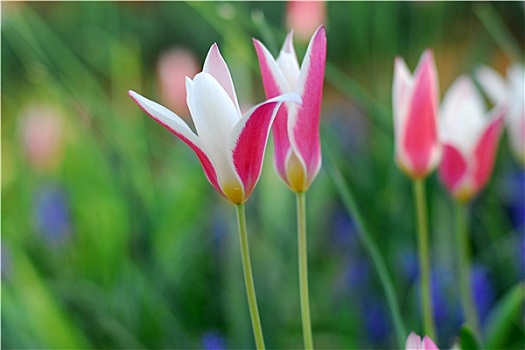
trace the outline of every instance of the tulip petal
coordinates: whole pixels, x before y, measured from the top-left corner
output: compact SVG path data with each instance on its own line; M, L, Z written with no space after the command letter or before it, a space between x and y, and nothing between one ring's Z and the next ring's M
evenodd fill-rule
M187 79L187 98L188 104L199 138L207 149L208 155L217 170L219 181L224 192L224 185L236 187L240 183L239 179L228 159L229 155L229 149L228 138L238 121L237 111L232 101L226 92L213 76L207 73L198 73L193 80Z
M413 332L411 332L407 338L405 346L406 350L419 350L420 348L421 339L420 336L419 336Z
M226 92L232 101L238 112L237 114L240 118L241 113L238 102L233 83L229 69L220 52L217 44L215 42L211 47L208 53L204 63L203 71L213 76Z
M300 69L298 61L293 44L293 30L287 36L276 62L285 78L291 90L289 91L295 91L297 87L298 79L300 73Z
M427 50L422 56L415 73L413 90L405 126L406 130L402 144L403 149L407 154L414 172L414 176L425 176L428 171L438 160L436 155L440 150L435 146L438 145L437 122L438 86L437 74L432 52Z
M201 163L206 176L212 185L221 193L222 193L221 189L218 183L217 173L208 156L204 146L201 141L191 130L179 116L157 103L146 98L135 92L130 90L129 93L130 97L152 118L184 142L195 152Z
M427 336L426 335L423 339L422 344L422 349L427 350L439 350L435 343L432 340L432 339Z
M481 189L486 183L490 177L494 164L500 134L503 123L503 115L505 112L506 108L500 108L495 111L495 118L490 123L480 138L474 152L474 156L476 167L474 173L474 179L476 190Z
M301 67L301 71L298 84L298 92L303 101L302 105L289 105L288 126L288 131L292 148L300 161L305 167L308 185L315 178L321 166L321 154L319 128L323 86L326 56L326 36L324 26L320 26L313 36L310 42Z
M507 89L505 85L505 82L499 74L491 68L486 66L480 66L476 71L476 77L482 87L490 99L494 103L499 103L504 101L507 97Z
M461 186L464 181L465 177L468 173L468 164L466 159L458 149L452 145L448 144L443 144L443 154L438 172L443 183L451 193L455 193L457 189Z
M231 151L231 161L244 186L245 191L244 196L246 200L250 195L261 174L262 163L266 146L272 123L279 107L284 102L301 103L301 100L297 94L290 93L278 96L268 100L250 109L241 119L232 132L230 143Z
M254 44L258 58L264 87L267 98L274 98L282 93L291 91L289 85L276 62L270 53L260 41L253 39ZM285 104L280 107L272 126L274 143L274 165L282 179L287 179L286 168L286 160L290 153L290 142L288 136L287 118L288 112L288 108Z

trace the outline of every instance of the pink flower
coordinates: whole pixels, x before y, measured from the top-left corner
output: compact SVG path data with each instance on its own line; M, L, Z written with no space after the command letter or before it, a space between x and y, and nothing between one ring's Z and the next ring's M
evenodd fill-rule
M144 111L188 145L197 155L208 179L215 189L226 198L235 204L242 204L248 199L260 176L264 153L271 126L281 103L286 101L300 103L299 97L295 94L282 95L256 105L242 116L229 70L219 51L218 47L215 43L210 49L205 61L203 71L197 74L194 79L186 78L187 102L197 133L193 132L181 118L166 108L132 91L128 93Z
M507 69L505 80L495 71L491 68L484 66L479 68L476 73L479 82L491 101L496 104L501 103L507 105L509 109L505 117L508 135L511 148L519 161L525 166L525 67L519 64L515 64Z
M293 30L299 40L306 42L315 30L326 21L326 1L305 1L291 0L287 2L286 19L287 28Z
M20 122L22 140L25 151L29 161L35 170L40 171L49 171L55 169L61 159L64 146L64 127L60 112L53 107L48 105L40 105L36 104L28 107L22 114Z
M398 57L395 61L393 85L393 111L395 135L395 153L397 162L400 168L413 178L422 178L428 175L437 165L440 159L441 149L438 137L438 85L437 72L434 61L433 54L430 50L425 50L412 77L403 59Z
M432 339L427 336L425 336L422 341L420 337L421 336L419 336L413 332L411 332L406 341L406 350L439 350L438 348L432 340Z
M326 55L326 36L324 26L320 26L311 38L301 68L299 65L293 45L291 31L288 35L276 61L262 43L254 39L254 43L259 60L262 78L267 98L273 97L283 93L295 92L301 97L303 102L301 106L294 104L285 104L279 111L273 127L274 147L275 145L274 163L278 173L285 183L295 192L302 192L306 191L315 178L321 167L321 153L319 131L320 116Z
M189 111L186 103L185 84L185 76L194 77L199 71L199 64L197 60L191 52L187 50L179 48L173 48L163 53L159 58L157 68L158 82L163 101L169 109L184 117L189 116Z
M471 199L487 182L490 177L494 164L500 132L503 124L503 116L507 109L499 104L489 113L485 112L482 97L475 87L473 82L468 76L460 76L448 90L442 103L441 116L441 135L443 142L443 157L439 169L440 178L446 187L458 201L465 202Z

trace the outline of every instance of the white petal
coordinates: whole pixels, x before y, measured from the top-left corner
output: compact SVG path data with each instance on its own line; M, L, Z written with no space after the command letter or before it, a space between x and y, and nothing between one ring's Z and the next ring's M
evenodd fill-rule
M280 69L290 88L290 90L283 92L290 92L295 91L299 78L300 72L300 68L297 57L295 51L293 47L293 43L292 38L293 32L290 32L287 37L285 41L278 57L276 61Z
M204 63L203 72L207 73L213 76L222 87L227 93L231 99L238 111L239 117L241 113L238 102L230 72L225 61L220 53L219 49L217 44L213 44L210 49L208 53Z
M226 92L213 76L207 73L199 73L195 77L192 83L190 83L191 87L187 92L188 104L197 132L201 141L205 146L208 151L209 156L214 165L217 170L220 184L232 183L236 181L240 182L229 159L229 142L232 131L240 118L236 107Z
M476 70L476 77L485 92L493 103L499 103L503 101L507 98L507 89L506 84L502 77L495 71L491 68L486 66L482 66Z
M191 130L188 126L181 118L171 111L163 106L155 102L150 100L135 92L130 90L129 94L145 112L155 119L187 138L187 139L206 152L201 141Z
M443 138L443 142L450 143L456 146L465 154L470 154L473 150L486 125L490 121L485 118L485 111L482 98L471 79L466 76L460 76L452 85L447 92L443 100L441 111L441 134Z

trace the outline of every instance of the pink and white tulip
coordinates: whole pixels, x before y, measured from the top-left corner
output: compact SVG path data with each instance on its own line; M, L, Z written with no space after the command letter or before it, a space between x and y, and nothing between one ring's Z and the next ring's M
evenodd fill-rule
M299 66L292 39L293 31L288 34L278 57L276 60L262 43L254 38L254 43L258 57L263 82L267 98L271 98L280 94L295 92L302 98L302 105L286 103L279 111L273 126L274 150L274 163L278 173L284 182L295 192L303 192L307 190L320 170L321 164L321 152L319 130L320 116L326 56L326 35L324 26L320 26L313 35L311 39L301 66Z
M180 117L166 108L132 91L128 93L136 103L149 115L188 145L198 156L207 178L216 190L226 198L235 204L244 203L252 192L260 176L263 158L270 130L278 109L283 102L301 103L300 97L295 94L281 95L256 105L242 116L229 70L215 43L209 51L204 64L203 71L197 74L194 79L186 78L187 103L197 132L195 134Z
M413 332L411 332L406 341L406 350L439 350L435 343L432 340L432 339L427 336L425 336L422 340L420 336L419 336Z
M515 64L510 67L507 70L505 79L496 72L492 68L484 66L479 68L476 73L477 79L491 101L496 104L506 104L509 109L505 117L508 135L511 148L520 162L525 166L525 68L523 65Z
M424 178L437 166L441 153L441 148L438 136L438 113L439 93L437 71L434 61L433 53L427 49L421 57L413 77L410 73L403 59L398 56L395 61L393 85L393 112L395 136L395 157L400 168L413 178Z
M490 112L486 112L481 94L477 90L472 80L466 76L461 76L453 84L447 92L443 101L441 112L441 132L443 143L443 156L439 169L440 178L446 187L458 201L465 202L471 199L489 180L494 164L500 132L503 124L503 117L506 110L505 106L498 105Z

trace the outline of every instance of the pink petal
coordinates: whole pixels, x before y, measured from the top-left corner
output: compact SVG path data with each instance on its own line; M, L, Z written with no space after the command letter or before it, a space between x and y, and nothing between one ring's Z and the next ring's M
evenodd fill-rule
M164 107L138 94L133 91L129 91L130 97L152 118L167 129L173 134L179 138L184 142L195 152L201 163L204 171L207 178L219 193L223 194L220 186L219 186L216 172L197 136L191 132L191 131L181 119L180 123L176 118L180 118Z
M321 154L319 132L319 128L323 86L326 56L326 36L324 26L318 28L311 40L301 67L301 73L298 84L303 103L301 106L291 105L290 109L297 109L297 113L289 112L288 131L291 138L292 147L306 167L307 181L307 185L316 177L321 165Z
M490 123L485 131L482 135L478 143L474 152L475 165L475 171L473 175L477 192L484 186L490 177L494 164L500 133L503 123L504 108L497 110L497 117Z
M426 335L423 339L422 344L422 349L427 350L439 350L435 343L432 340L432 339L427 336Z
M411 162L412 170L414 176L419 177L425 176L433 166L432 162L436 159L435 154L438 149L437 122L437 112L438 88L437 75L432 52L427 50L423 55L416 71L414 81L413 91L406 121L404 138L402 141L402 148L407 155Z
M411 332L407 338L405 347L406 349L407 350L419 350L420 348L421 340L420 336L419 336L413 332Z
M259 62L263 83L267 98L271 98L279 95L285 91L289 91L289 87L276 62L264 45L256 39L253 40ZM287 106L283 104L280 108L273 124L274 154L274 160L275 166L282 179L287 179L286 168L286 160L290 150L290 142L288 136L287 118L288 112Z
M203 71L212 75L219 83L227 93L236 107L240 116L241 114L233 83L230 72L225 61L220 53L218 46L215 42L211 47L208 53L204 64Z
M452 195L462 183L466 174L467 176L468 166L467 161L457 148L449 144L443 144L443 154L439 168L439 174L442 181Z
M244 201L248 198L260 177L265 150L270 130L278 109L281 103L286 101L291 102L300 103L300 98L295 94L286 94L266 101L256 106L246 113L236 126L232 133L232 157L234 166L244 186Z

